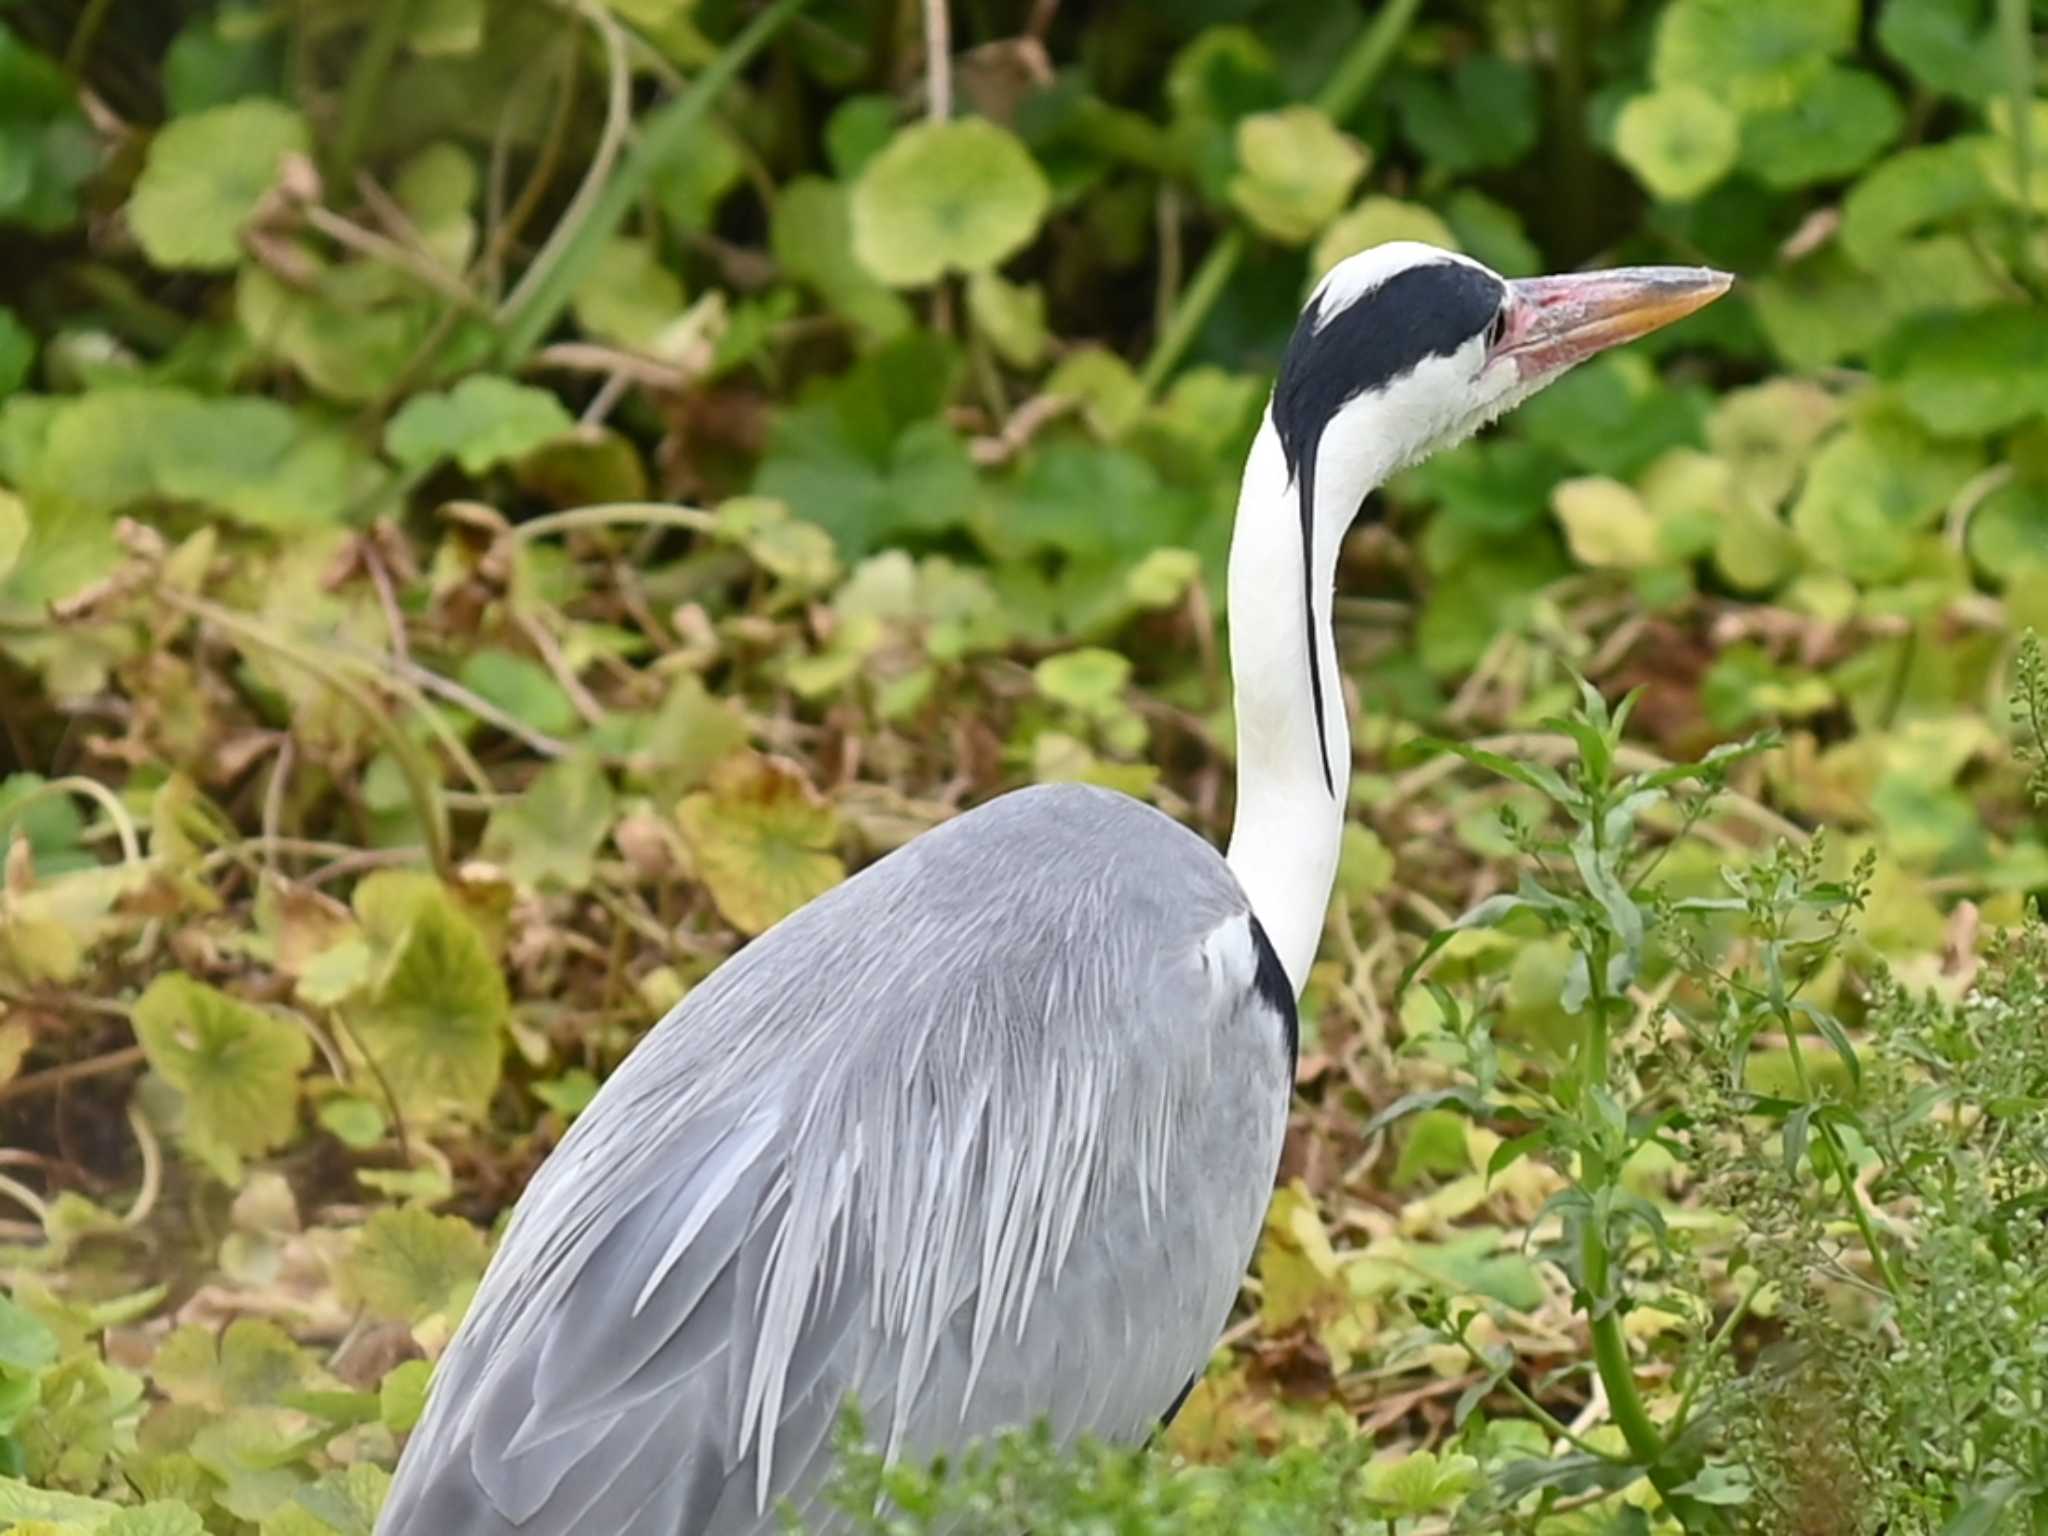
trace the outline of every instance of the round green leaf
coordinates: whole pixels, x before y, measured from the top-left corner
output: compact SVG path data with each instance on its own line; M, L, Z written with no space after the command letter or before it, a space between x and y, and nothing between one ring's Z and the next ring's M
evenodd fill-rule
M1853 187L1843 202L1840 241L1851 258L1861 266L1874 271L1904 237L1928 225L1992 205L1996 195L1985 173L1986 154L1991 142L1986 135L1971 135L1938 144L1913 147L1886 158Z
M1740 145L1740 125L1736 115L1702 87L1680 84L1635 97L1621 111L1615 127L1616 153L1653 195L1669 201L1686 201L1709 189L1734 168Z
M134 1005L132 1016L137 1039L153 1067L184 1099L188 1133L239 1155L260 1155L288 1142L298 1123L299 1076L311 1059L311 1044L305 1031L282 1018L226 994L178 971L158 977Z
M1891 89L1880 78L1860 70L1830 67L1789 104L1753 114L1741 123L1741 163L1745 171L1771 186L1787 188L1843 178L1862 169L1899 135L1904 115Z
M2048 409L2048 315L2033 304L2008 304L1966 313L1929 312L1910 318L1888 339L1878 358L1880 371L1894 381L1899 400L1912 415L1932 431L1948 436L1979 435L2010 427Z
M1995 0L1887 0L1878 19L1877 42L1919 83L1940 94L1986 101L2009 89L2011 79L1994 14Z
M1984 499L1969 520L1967 546L1972 560L1991 583L2004 588L2023 571L2038 571L2048 567L2048 483L2026 477L2012 479Z
M1861 8L1855 0L1675 0L1660 18L1651 74L1660 87L1688 84L1709 91L1739 112L1790 104L1823 68L1829 57L1855 44Z
M588 276L573 295L572 310L579 324L588 335L624 346L658 354L663 333L675 324L686 308L683 284L662 262L656 246L648 239L620 236L604 243Z
M783 187L773 212L770 236L775 258L789 277L810 287L829 307L861 327L875 340L885 341L911 329L911 314L903 299L876 278L852 253L851 197L844 186L815 176L799 178Z
M307 152L310 138L304 118L297 112L273 100L250 98L173 121L156 134L128 205L128 220L148 259L159 268L227 269L240 260L239 229L277 180L280 162L286 154Z
M1265 235L1288 244L1305 244L1335 217L1366 167L1367 157L1356 142L1338 130L1325 113L1308 105L1249 115L1236 125L1236 149L1240 170L1229 185L1232 202Z
M1019 140L1007 130L982 118L959 121L919 123L903 130L869 162L854 188L851 208L854 251L863 265L883 281L902 288L932 283L947 271L973 272L992 268L1032 239L1050 203L1048 181Z
M1573 555L1583 565L1598 568L1639 568L1655 564L1661 557L1657 523L1639 495L1627 485L1606 477L1582 477L1563 482L1553 491L1552 503Z
M1802 545L1817 563L1867 585L1899 580L1910 573L1917 534L1938 520L1947 501L1978 466L1974 448L1937 443L1903 419L1887 417L1862 420L1830 439L1815 456L1790 519Z

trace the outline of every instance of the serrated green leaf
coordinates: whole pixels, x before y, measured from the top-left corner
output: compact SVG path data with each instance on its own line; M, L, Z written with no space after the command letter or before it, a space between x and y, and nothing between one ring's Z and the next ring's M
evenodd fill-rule
M192 1127L210 1140L245 1156L263 1155L289 1141L298 1127L299 1075L310 1062L312 1049L304 1029L178 972L157 977L131 1010L136 1036L153 1068L182 1096Z
M845 377L814 384L776 424L753 486L754 493L785 502L800 520L827 529L843 556L853 559L905 533L941 533L964 524L979 494L972 465L956 434L938 416L957 371L957 358L941 339L919 331L867 357Z
M364 1223L343 1266L343 1278L360 1303L377 1316L412 1324L434 1314L447 1314L452 1321L471 1296L484 1271L487 1255L483 1234L458 1217L437 1215L416 1205L376 1211Z
M844 879L845 867L832 851L840 835L837 814L795 766L783 760L746 754L729 757L712 775L706 789L683 799L676 816L698 872L724 916L745 934L758 934Z
M523 456L572 431L575 423L556 395L497 375L472 375L449 392L414 395L385 428L385 448L401 465L415 469L426 467L445 457L454 457L466 473L476 476L499 464Z
M407 1114L454 1111L474 1118L483 1114L498 1082L510 1004L504 977L485 937L445 891L436 890L422 898L408 918L371 996L348 1004L354 1034L379 1067L382 1078Z

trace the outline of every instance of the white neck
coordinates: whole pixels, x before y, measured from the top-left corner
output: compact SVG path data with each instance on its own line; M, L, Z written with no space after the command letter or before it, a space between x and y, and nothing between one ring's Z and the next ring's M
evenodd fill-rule
M1299 996L1318 948L1337 865L1351 765L1349 728L1330 619L1339 545L1365 495L1392 466L1371 450L1376 433L1351 429L1325 432L1315 471L1314 547L1306 590L1314 605L1306 623L1299 496L1269 416L1254 443L1243 479L1228 568L1228 608L1237 733L1237 804L1227 859ZM1312 643L1322 696L1320 740L1309 664Z

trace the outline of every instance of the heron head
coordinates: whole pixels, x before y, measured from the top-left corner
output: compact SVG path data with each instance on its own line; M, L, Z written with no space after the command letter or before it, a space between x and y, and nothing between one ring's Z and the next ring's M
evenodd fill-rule
M1319 457L1371 461L1371 482L1462 439L1599 351L1646 334L1697 310L1728 290L1731 276L1705 268L1645 267L1512 280L1465 256L1415 242L1391 242L1349 257L1332 268L1315 289L1291 337L1275 386L1271 415L1291 470Z

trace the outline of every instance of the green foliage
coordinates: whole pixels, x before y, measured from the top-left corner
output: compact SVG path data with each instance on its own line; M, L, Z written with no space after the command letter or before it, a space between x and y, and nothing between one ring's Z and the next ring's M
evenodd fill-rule
M280 7L179 0L161 8L13 6L0 26L0 741L0 1529L362 1536L506 1207L633 1041L739 943L955 809L1029 780L1088 779L1143 797L1220 843L1234 769L1220 633L1226 563L1238 472L1303 293L1338 259L1391 238L1435 241L1517 274L1615 262L1713 262L1741 279L1713 310L1574 373L1481 438L1395 478L1344 553L1336 621L1357 728L1335 908L1308 986L1294 1148L1234 1331L1158 1453L1058 1455L1029 1433L942 1470L847 1464L848 1507L930 1529L1423 1532L1994 1531L2040 1522L2040 1102L2043 666L2019 635L2048 621L2048 113L2028 61L2040 10L2012 0L1622 0L1601 4L954 5L946 81L925 80L919 9L881 0L735 5L447 0Z

